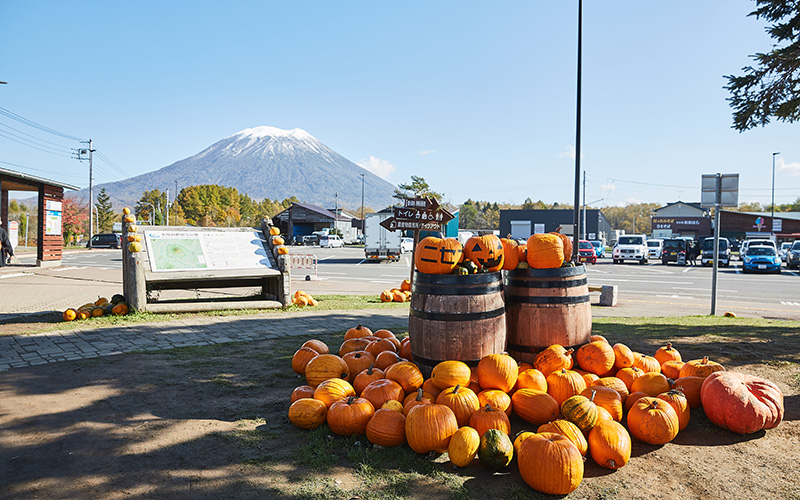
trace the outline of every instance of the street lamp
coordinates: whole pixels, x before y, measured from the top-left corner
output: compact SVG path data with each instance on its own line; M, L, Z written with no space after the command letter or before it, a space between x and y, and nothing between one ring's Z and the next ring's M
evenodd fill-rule
M362 184L361 207L361 230L362 240L364 237L364 223L365 219L364 208L364 192L365 178L365 174L361 172L360 176L362 177Z
M772 191L771 214L771 234L774 234L774 207L775 209L774 202L775 176L775 157L781 153L779 152L773 152L772 155L773 162L772 169Z
M155 207L152 203L146 202L141 201L140 203L147 205L149 205L152 209L150 213L150 224L151 226L154 225L154 219Z

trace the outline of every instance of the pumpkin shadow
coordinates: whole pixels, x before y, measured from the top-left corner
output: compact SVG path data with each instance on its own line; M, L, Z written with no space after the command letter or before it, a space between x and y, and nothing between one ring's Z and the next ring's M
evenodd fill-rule
M584 466L584 478L604 477L613 474L618 470L615 469L610 469L604 468L596 464L591 458L592 457L587 457Z
M784 398L784 408L785 412L784 415L783 420L789 421L793 421L800 420L800 395L796 394L787 397L786 395Z
M632 444L631 453L631 459L638 457L660 450L664 445L651 445L643 442L631 437Z

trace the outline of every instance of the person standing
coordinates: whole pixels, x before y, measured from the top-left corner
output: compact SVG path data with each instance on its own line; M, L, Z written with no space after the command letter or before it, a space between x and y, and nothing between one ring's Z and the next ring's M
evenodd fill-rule
M0 268L6 265L7 260L11 258L14 254L10 239L6 230L0 225ZM0 224L2 224L2 220L0 220Z

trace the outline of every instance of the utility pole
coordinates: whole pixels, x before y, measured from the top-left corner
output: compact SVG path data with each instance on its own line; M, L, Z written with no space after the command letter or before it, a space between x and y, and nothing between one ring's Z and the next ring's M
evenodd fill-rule
M586 180L586 173L587 172L583 171L583 221L582 228L583 226L582 237L585 241L586 239L586 186L585 188Z
M578 24L577 57L577 86L576 109L576 140L575 151L576 155L575 162L574 196L573 225L573 252L572 256L564 256L565 260L569 260L578 263L579 233L579 216L580 210L579 205L580 199L581 145L581 95L582 73L582 9L583 1L579 0L578 5Z
M168 187L166 190L166 200L167 200L165 209L166 213L166 218L164 226L165 225L169 226L169 199L170 191Z
M92 161L92 153L95 151L92 146L92 140L90 139L87 141L80 141L81 143L88 144L88 149L83 149L77 150L77 160L83 160L82 154L83 155L88 153L89 169L89 236L88 247L92 248L93 227L94 219L92 208L94 204L93 195L93 184Z
M337 227L338 229L338 192L336 192L335 195L335 211L334 228L334 232L335 234Z
M362 183L361 204L361 234L363 240L364 238L364 225L365 221L364 206L364 192L365 178L365 174L363 173L359 175L361 175L362 179Z

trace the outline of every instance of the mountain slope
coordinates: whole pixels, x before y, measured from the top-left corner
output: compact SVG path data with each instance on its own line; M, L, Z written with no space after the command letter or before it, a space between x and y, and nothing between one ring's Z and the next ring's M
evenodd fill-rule
M393 185L341 156L301 129L286 130L263 126L243 130L221 140L197 154L155 171L114 183L101 184L94 187L95 193L104 187L118 209L122 205L133 206L145 190L170 189L173 198L176 180L179 189L190 185L215 184L233 187L255 199L269 198L278 201L295 195L298 200L330 208L335 206L338 192L338 205L354 211L361 207L362 179L360 174L364 174L364 205L377 211L392 203ZM81 196L88 197L88 190L82 190Z

